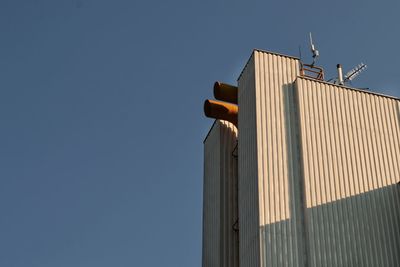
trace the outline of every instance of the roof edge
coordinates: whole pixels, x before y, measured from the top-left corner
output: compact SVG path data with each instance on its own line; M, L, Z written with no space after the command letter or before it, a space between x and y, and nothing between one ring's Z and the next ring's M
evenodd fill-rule
M286 57L298 60L299 60L301 59L295 56L288 55L276 52L269 51L267 50L259 49L255 48L254 50L253 48L253 54L256 51L264 53L266 53L279 56Z
M299 60L301 59L297 57L284 54L270 51L256 48L254 48L251 53L251 54L246 62L246 63L243 68L237 79L237 82L240 79L243 73L251 59L254 55L254 52L258 52L265 53L277 56L280 56L297 60Z
M215 119L213 123L205 137L203 141L203 145L205 143L209 136L217 121L217 119Z
M356 91L382 97L389 98L398 101L400 101L400 98L397 97L384 94L368 90L361 89L359 88L349 87L347 86L330 83L326 81L323 81L307 77L299 76L296 77L295 82L299 79L307 80L315 82L338 87L349 90Z

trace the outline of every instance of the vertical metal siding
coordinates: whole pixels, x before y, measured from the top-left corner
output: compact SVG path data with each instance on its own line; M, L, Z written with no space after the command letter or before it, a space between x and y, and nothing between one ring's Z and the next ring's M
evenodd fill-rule
M299 182L299 166L294 155L298 155L295 130L293 112L293 82L299 72L297 59L260 51L254 51L253 55L239 78L239 203L240 229L240 266L298 266L304 263L301 233L301 198Z
M239 266L244 267L251 267L260 266L259 245L259 221L258 198L258 190L257 145L255 132L256 126L255 91L255 81L254 77L255 73L254 58L253 54L242 74L238 82L239 90L239 94L238 98L239 104L239 110L238 117L239 125L238 148L239 194L239 258L240 262Z
M238 266L238 235L233 226L238 218L237 195L237 162L232 153L236 145L237 135L237 130L230 122L216 120L204 143L204 173L203 214L203 267Z
M306 217L310 256L310 266L400 266L399 250L400 224L400 195L399 183L400 179L400 152L399 101L389 98L306 79L298 78L297 82L300 134L301 138L306 212Z
M202 267L216 267L220 265L220 239L219 235L220 229L220 163L220 124L216 121L213 126L204 143L204 173L203 196L203 232Z
M238 173L231 153L236 134L235 128L227 123L217 121L205 143L204 217L203 266L375 266L400 266L400 185L400 110L400 101L390 98L299 77L298 59L261 51L254 52L239 78L239 144ZM239 208L239 242L232 227L238 214Z
M239 239L237 230L238 212L238 202L237 198L238 186L237 159L234 155L234 150L237 144L237 128L232 124L225 121L221 121L221 129L220 133L221 143L221 171L220 173L221 181L220 185L221 189L221 195L220 200L222 205L221 216L221 247L222 257L220 267L235 267L239 266Z

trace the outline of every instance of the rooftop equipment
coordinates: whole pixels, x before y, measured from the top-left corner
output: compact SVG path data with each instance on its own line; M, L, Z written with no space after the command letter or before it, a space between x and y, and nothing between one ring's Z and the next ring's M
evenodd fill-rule
M215 82L214 87L214 97L218 100L224 101L236 104L238 104L238 87L223 83L219 82Z
M214 96L217 100L206 100L204 103L204 112L206 117L228 121L232 123L237 127L238 125L238 105L237 107L238 99L238 87L223 83L219 82L215 82L214 87ZM223 100L219 102L218 100Z
M362 72L367 68L367 65L363 63L361 63L349 71L343 76L341 63L337 65L338 76L337 78L328 80L328 82L331 81L335 84L344 85L346 85L346 83L350 83L353 80Z
M311 64L305 64L301 62L300 61L301 67L300 72L301 76L315 79L320 80L324 80L324 72L323 68L316 66L315 65L316 61L319 56L319 51L316 49L312 39L312 36L311 31L309 35L310 41L310 46L313 60Z
M353 69L346 73L345 77L344 82L351 81L354 79L362 72L367 68L367 65L363 63L360 63L360 64L353 68Z
M338 78L338 83L339 85L343 85L344 83L342 68L341 64L337 64Z

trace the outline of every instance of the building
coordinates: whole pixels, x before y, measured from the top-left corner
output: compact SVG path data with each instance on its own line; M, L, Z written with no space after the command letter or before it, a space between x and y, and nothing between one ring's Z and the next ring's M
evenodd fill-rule
M224 266L234 267L307 266L400 266L400 99L371 92L325 82L319 77L313 79L304 75L304 66L297 58L255 49L238 79L237 93L238 121L237 126L224 120L216 120L204 142L204 196L203 219L203 267Z

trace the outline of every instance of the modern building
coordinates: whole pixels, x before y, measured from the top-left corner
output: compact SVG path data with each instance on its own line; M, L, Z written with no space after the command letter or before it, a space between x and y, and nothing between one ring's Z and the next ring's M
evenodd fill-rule
M233 124L224 120L225 116L211 115L217 118L204 141L204 195L203 218L203 267L224 266L228 267L316 266L400 266L400 99L323 81L323 73L311 65L311 73L315 74L314 79L307 74L308 67L297 58L255 49L238 79L237 92L237 121Z

